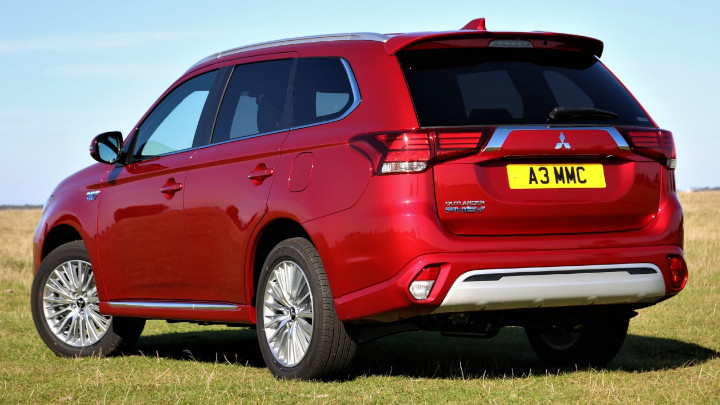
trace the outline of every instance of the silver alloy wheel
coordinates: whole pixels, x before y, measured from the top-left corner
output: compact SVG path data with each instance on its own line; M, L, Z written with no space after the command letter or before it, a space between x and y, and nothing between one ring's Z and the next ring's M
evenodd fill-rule
M99 312L97 289L92 268L89 262L81 260L70 260L61 264L54 269L46 280L43 290L43 306L45 319L52 333L61 341L71 346L78 347L87 347L96 343L107 333L112 321L112 317L103 315Z
M307 353L313 333L313 299L307 278L297 263L290 261L284 261L277 264L272 270L265 287L262 312L266 339L269 347L275 359L285 367L293 367L299 364Z

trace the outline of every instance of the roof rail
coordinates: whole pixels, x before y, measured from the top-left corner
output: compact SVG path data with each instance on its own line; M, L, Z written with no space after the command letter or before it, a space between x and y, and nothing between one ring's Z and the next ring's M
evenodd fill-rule
M339 34L333 34L317 36L311 36L285 39L272 41L243 46L215 53L204 58L193 65L188 71L192 70L196 67L209 61L238 53L269 48L278 46L302 44L309 43L347 40L362 41L369 41L386 42L390 37L384 34L370 33L343 33Z

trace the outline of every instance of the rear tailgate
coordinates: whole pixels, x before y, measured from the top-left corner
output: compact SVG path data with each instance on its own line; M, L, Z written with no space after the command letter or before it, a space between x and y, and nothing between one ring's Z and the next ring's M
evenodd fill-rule
M451 233L462 235L527 235L627 231L641 228L651 222L658 210L664 169L674 161L671 133L658 129L636 100L587 47L548 48L534 40L493 39L493 33L486 33L483 41L472 37L463 41L433 40L416 43L396 53L406 79L420 127L436 135L437 151L443 150L443 135L461 128L470 139L468 132L483 132L482 140L466 156L445 160L437 159L432 166L439 219Z
M661 167L657 162L633 154L623 136L613 127L563 128L540 127L499 127L479 154L466 158L438 164L433 167L439 218L449 231L459 235L525 235L623 231L642 228L652 220L657 212L659 201Z

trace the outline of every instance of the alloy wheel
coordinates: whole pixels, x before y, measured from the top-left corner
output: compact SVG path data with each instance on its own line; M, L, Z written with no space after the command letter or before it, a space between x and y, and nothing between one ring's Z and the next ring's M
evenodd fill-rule
M95 344L107 333L112 321L112 317L102 315L99 310L97 289L91 264L82 260L71 260L62 263L53 270L45 282L42 301L45 319L52 333L61 341L73 347L86 347Z
M269 347L275 359L285 367L293 367L299 364L307 353L313 334L313 298L307 278L299 265L292 261L282 261L273 268L269 276L264 293L262 313L266 339Z

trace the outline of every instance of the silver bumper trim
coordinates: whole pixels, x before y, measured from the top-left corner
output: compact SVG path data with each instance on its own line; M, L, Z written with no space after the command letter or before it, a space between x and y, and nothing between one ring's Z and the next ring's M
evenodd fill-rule
M636 303L653 303L665 296L665 285L662 273L658 267L650 263L632 263L604 265L475 270L464 273L453 284L443 302L433 313L437 313L572 306Z

